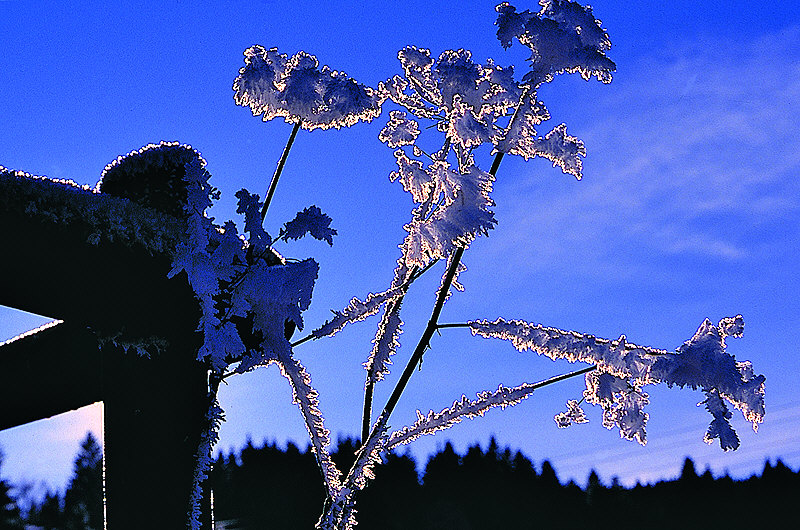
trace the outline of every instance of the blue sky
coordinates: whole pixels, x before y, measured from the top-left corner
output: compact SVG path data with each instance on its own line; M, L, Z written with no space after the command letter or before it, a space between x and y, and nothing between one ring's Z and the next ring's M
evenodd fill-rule
M643 448L602 427L598 410L588 409L590 424L558 430L552 419L568 399L580 399L581 379L540 390L522 404L414 443L409 449L421 460L451 438L460 451L495 434L501 444L521 449L537 462L549 458L562 478L583 482L593 466L607 482L616 474L626 483L676 476L686 455L700 466L742 477L760 470L765 459L781 457L795 469L800 466L800 402L795 394L800 368L794 334L800 323L797 255L800 238L800 141L795 131L800 120L800 6L795 2L619 2L600 0L591 3L610 35L617 72L610 86L563 76L539 92L554 118L587 143L583 180L579 182L542 162L505 158L493 193L499 225L488 238L478 239L465 255L464 291L447 303L441 321L456 322L474 318L517 318L613 338L625 333L632 342L673 349L691 336L702 320L743 314L747 325L744 338L729 342L729 351L767 376L767 417L756 436L740 415L733 418L743 446L733 454L701 442L709 417L697 404L703 396L688 390L650 388L649 444ZM94 185L107 162L151 142L176 139L200 150L223 197L212 213L219 221L235 217L233 193L241 187L263 194L291 127L277 120L264 124L233 102L231 87L246 48L257 43L291 54L302 49L369 86L400 72L396 51L409 44L430 48L433 54L462 47L523 72L525 53L518 45L503 51L494 35L494 2L383 2L367 7L355 2L260 2L56 3L11 0L0 2L0 28L5 40L0 60L0 166ZM265 225L273 233L303 207L315 204L332 217L339 234L333 246L303 241L278 249L287 256L316 258L322 267L306 322L313 327L353 297L384 289L390 280L412 203L399 186L388 181L395 157L376 138L389 114L343 131L300 132ZM442 330L392 417L395 428L415 420L415 410L441 409L462 395L565 373L570 367L516 352L510 345L472 337L464 330ZM311 373L334 437L358 432L365 361L377 321L351 326L333 338L304 345L295 352ZM234 378L220 393L228 420L221 433L220 449L238 448L248 439L305 442L305 431L287 385L274 368ZM99 430L101 408L97 407L0 433L4 477L62 486L70 474L72 459L87 429ZM395 373L403 366L429 315L439 278L432 272L407 299L402 350L395 359ZM0 341L39 323L8 311L0 313ZM383 403L391 390L391 382L378 388L376 402ZM477 162L487 169L492 159L486 152ZM537 6L513 2L520 10Z

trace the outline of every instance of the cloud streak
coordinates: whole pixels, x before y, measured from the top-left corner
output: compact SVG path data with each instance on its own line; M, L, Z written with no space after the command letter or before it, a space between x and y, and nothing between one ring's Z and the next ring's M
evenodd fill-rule
M520 249L521 238L532 238L537 244L520 259L532 264L568 259L565 253L579 251L586 259L584 266L595 274L603 274L595 259L636 267L642 254L657 260L683 255L697 259L732 262L763 254L767 250L757 233L770 227L797 226L799 188L796 177L800 171L800 142L796 134L796 123L800 122L800 57L795 45L800 38L800 27L746 42L726 45L697 42L681 46L627 68L630 73L619 76L593 103L596 108L579 134L590 150L585 165L585 180L575 185L554 184L549 177L531 195L530 180L540 180L541 168L525 169L531 173L505 192L499 182L497 203L508 208L497 217L521 221L520 231L499 236L493 244ZM532 205L530 195L542 197Z

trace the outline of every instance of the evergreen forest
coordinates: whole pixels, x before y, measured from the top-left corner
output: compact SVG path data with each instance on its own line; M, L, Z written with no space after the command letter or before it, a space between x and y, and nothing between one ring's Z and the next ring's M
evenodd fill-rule
M460 455L449 442L436 454L429 458L421 473L411 455L390 453L376 469L376 479L358 498L359 526L362 530L429 529L445 530L555 528L746 528L757 519L764 528L784 527L793 502L800 492L800 471L794 471L781 462L766 462L762 473L741 481L726 476L714 477L709 470L698 474L692 459L686 459L678 479L625 488L615 480L605 485L593 470L584 488L572 482L562 483L548 460L537 466L521 452L499 447L493 438L485 450L476 444ZM283 449L273 442L256 447L250 441L239 451L217 456L210 479L213 489L215 526L218 530L261 529L313 529L324 494L312 451L289 443ZM0 529L53 530L102 530L102 451L92 433L87 434L75 459L73 476L63 493L48 491L43 497L21 505L21 489L0 477ZM338 466L349 469L359 442L348 438L340 440L332 457ZM153 513L153 528L158 528L158 515Z

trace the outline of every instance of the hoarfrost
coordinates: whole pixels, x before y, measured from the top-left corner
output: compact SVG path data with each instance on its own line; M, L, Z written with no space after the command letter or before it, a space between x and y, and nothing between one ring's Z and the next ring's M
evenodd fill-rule
M333 237L338 232L334 229L330 228L331 218L325 214L316 206L310 206L298 213L294 219L286 223L281 231L281 237L285 239L291 239L296 240L301 238L308 234L318 240L325 240L331 247L333 244Z
M524 82L536 87L542 83L551 81L556 74L578 72L585 80L593 76L605 83L611 82L611 74L615 69L615 65L604 53L612 46L599 20L595 19L590 8L568 0L541 0L542 8L538 14L529 11L517 12L515 7L506 2L497 6L497 36L503 47L509 48L514 37L521 43L531 49L531 71L522 78Z
M277 48L267 49L256 44L244 51L245 66L241 68L233 86L235 103L242 106L249 106L254 116L261 116L264 122L280 116L290 123L301 122L301 127L307 130L348 127L360 121L368 122L380 115L384 98L379 91L360 84L342 72L332 70L327 66L320 67L316 57L302 51L291 57L278 53Z
M725 351L725 336L741 337L744 324L740 314L735 317L722 319L716 327L706 318L693 337L674 352L629 344L624 336L614 341L571 331L566 331L520 321L472 321L468 323L474 334L508 340L520 351L530 350L555 360L564 359L570 362L582 362L597 365L597 371L586 375L586 401L603 407L603 425L609 428L618 427L623 438L636 440L643 445L646 441L646 424L648 417L643 408L649 401L648 395L640 390L643 385L665 383L669 386L687 386L704 391L707 396L720 396L740 410L755 430L764 417L764 375L755 375L749 362L736 362L735 358ZM708 398L706 402L715 419L706 440L719 438L723 449L733 448L733 439L728 431L727 417L715 401Z
M556 415L554 419L559 428L565 428L573 424L578 424L587 423L588 420L578 401L574 400L568 400L566 404L567 406L567 410Z

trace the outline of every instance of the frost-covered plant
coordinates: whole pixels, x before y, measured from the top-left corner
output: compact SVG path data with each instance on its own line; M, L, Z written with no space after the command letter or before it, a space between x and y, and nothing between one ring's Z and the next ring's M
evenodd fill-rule
M275 363L289 382L308 431L327 495L318 528L342 529L354 526L356 494L373 478L372 469L386 451L495 408L505 408L526 399L536 388L584 374L586 385L582 401L569 400L566 411L554 416L559 428L588 421L580 403L600 405L604 427L619 429L621 436L645 444L648 396L642 388L659 383L702 390L712 420L704 440L718 439L723 450L736 449L740 443L730 424L729 404L740 410L755 429L764 417L764 377L755 374L749 362L738 362L726 352L726 338L742 336L743 317L723 318L716 326L706 319L691 339L672 352L628 343L625 336L612 340L515 320L473 320L455 325L438 322L451 288L464 289L457 281L463 254L475 237L488 234L496 223L491 194L503 156L545 157L565 173L580 179L585 146L560 123L541 136L537 129L551 117L538 96L538 88L564 72L609 82L616 65L606 56L611 41L590 9L570 0L541 0L539 12L518 11L506 2L497 6L497 37L505 48L515 40L531 49L529 69L518 79L512 66L475 62L468 50L446 50L434 58L428 50L410 46L397 53L402 72L372 88L319 64L316 58L302 51L291 57L257 45L245 50L245 63L234 83L235 101L265 120L280 117L295 125L264 202L245 189L237 192L238 212L244 216L244 236L231 221L218 225L205 213L218 193L210 185L204 161L198 157L185 163L186 233L176 249L170 276L185 273L203 310L199 326L205 340L197 355L210 369L208 428L198 449L192 527L197 527L202 481L206 478L217 427L223 416L216 398L221 379ZM298 128L337 128L376 118L387 101L395 106L378 138L394 151L397 169L390 174L415 201L392 280L386 289L355 299L304 338L290 343L291 332L304 327L302 312L309 307L318 270L315 260L287 261L271 248L276 240L262 228L266 209ZM416 423L391 432L389 418L437 329L467 327L474 335L509 340L517 349L588 366L549 380L480 392L474 400L463 396L441 412L419 413ZM310 376L294 355L294 348L306 341L332 336L347 325L380 313L381 317L371 350L364 363L366 373L361 447L350 470L338 470L328 451L330 438ZM404 297L415 282L441 260L446 264L431 316L387 403L376 417L372 412L374 388L389 373L390 358L398 352ZM336 234L329 218L313 205L285 224L277 239L292 240L308 234L331 245ZM439 150L428 153L418 141L425 130L441 135ZM476 149L486 144L495 156L487 172L478 165Z

